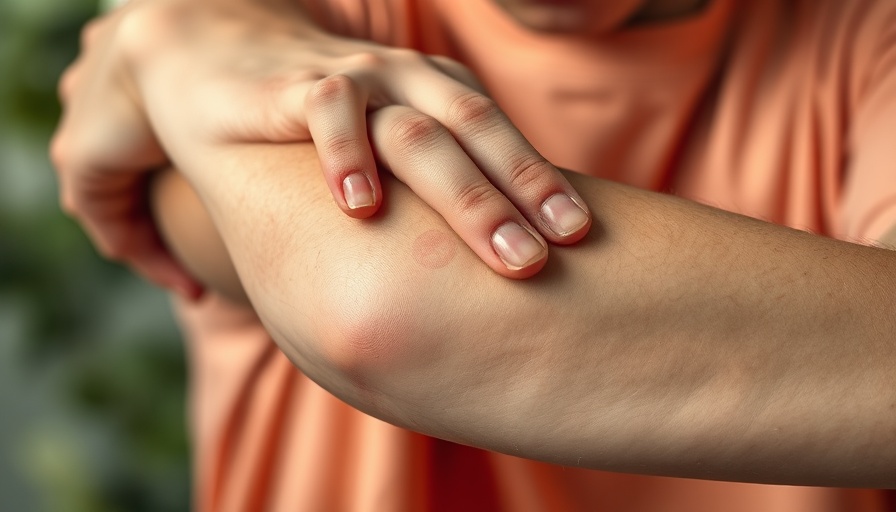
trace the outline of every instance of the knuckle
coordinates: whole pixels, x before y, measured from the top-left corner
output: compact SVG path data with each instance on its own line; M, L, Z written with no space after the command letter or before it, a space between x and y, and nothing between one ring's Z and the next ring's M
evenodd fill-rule
M259 128L267 140L276 142L287 141L308 140L309 136L307 122L303 115L293 106L305 104L305 112L315 109L310 92L304 91L301 85L309 82L322 80L323 76L307 70L301 70L291 73L280 73L264 78L260 84L261 108L263 122ZM216 103L211 101L212 109Z
M134 9L123 15L116 29L115 34L116 45L121 49L123 53L131 57L135 57L140 55L153 46L155 36L150 17L146 14L149 10L145 8Z
M553 168L548 162L537 156L531 155L514 160L506 171L507 178L511 185L517 188L526 188L536 185L552 175Z
M96 18L87 22L83 27L80 33L80 45L82 49L88 49L96 42L99 37L102 27L103 27L102 18Z
M50 141L49 152L50 161L57 171L62 171L67 168L69 161L69 152L66 137L59 132L57 132Z
M446 114L449 125L455 127L481 126L491 121L500 115L500 110L493 100L477 92L467 92L457 96L449 103Z
M132 59L138 59L149 53L156 51L170 34L172 27L176 25L178 13L173 12L169 2L148 2L135 5L122 15L115 30L115 45L120 47L123 54Z
M415 150L433 146L442 135L445 130L438 121L433 118L423 114L416 113L403 116L397 119L390 131L390 135L393 142L404 148Z
M83 133L79 134L77 130L64 127L57 131L50 143L49 150L49 157L52 164L60 175L68 175L73 173L75 169L90 168L98 155L96 148L91 149L89 140Z
M454 196L457 207L462 211L479 210L491 203L500 199L501 193L496 189L488 181L476 181L474 182L465 184L456 190Z
M270 97L277 97L285 93L289 93L297 88L301 84L312 82L316 83L324 79L326 75L309 70L298 70L290 73L278 73L263 78L260 83L260 89L262 93Z
M57 87L57 94L62 104L67 103L73 94L77 78L76 74L77 70L75 65L71 65L63 71L59 79Z
M329 76L320 80L314 84L308 93L307 103L310 108L321 107L342 99L355 93L356 89L356 85L352 79L345 75L338 74Z
M322 144L322 149L327 153L341 157L343 159L347 156L357 154L360 142L357 138L342 134L326 138Z
M399 61L415 63L424 62L426 58L422 52L407 48L394 48L389 50L389 54L392 59Z
M381 54L370 51L363 51L349 56L347 60L348 64L352 67L366 69L379 69L386 66L387 61Z

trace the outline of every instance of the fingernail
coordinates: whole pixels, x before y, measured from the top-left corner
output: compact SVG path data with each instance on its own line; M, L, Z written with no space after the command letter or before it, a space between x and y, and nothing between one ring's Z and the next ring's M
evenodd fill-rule
M570 196L561 193L553 195L544 202L541 209L541 216L551 230L560 236L565 236L577 231L587 224L589 220L587 213Z
M544 257L547 248L530 232L515 222L508 222L497 228L492 236L492 245L499 256L509 269L515 270L524 268Z
M355 209L373 205L375 202L373 190L370 182L364 174L360 173L355 173L346 177L343 182L343 189L346 203L350 209Z

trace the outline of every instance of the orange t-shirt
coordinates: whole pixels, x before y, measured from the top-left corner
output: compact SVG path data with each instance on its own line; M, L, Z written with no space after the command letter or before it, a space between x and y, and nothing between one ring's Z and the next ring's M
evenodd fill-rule
M336 33L453 57L471 67L503 109L542 154L560 166L654 190L664 191L763 219L839 238L864 241L876 239L896 223L896 2L889 0L714 0L701 12L688 18L630 28L608 35L577 38L530 33L518 26L488 0L307 0L320 24ZM757 485L616 474L555 466L452 444L397 428L352 409L311 382L281 354L253 314L212 297L199 304L180 307L191 360L191 407L198 509L205 511L453 510L570 511L883 511L894 505L883 491Z

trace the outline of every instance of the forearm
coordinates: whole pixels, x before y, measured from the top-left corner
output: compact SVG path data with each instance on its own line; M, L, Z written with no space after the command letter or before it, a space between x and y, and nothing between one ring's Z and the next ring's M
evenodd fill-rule
M543 276L520 283L493 274L459 242L438 216L401 185L386 180L387 209L369 222L346 218L334 207L307 147L244 146L215 157L216 176L194 179L224 238L256 310L287 355L307 374L350 403L385 420L444 438L527 457L605 469L727 479L797 483L893 486L891 467L896 466L893 319L896 261L893 253L809 235L672 198L583 177L571 177L601 223L588 241L573 248L553 248Z
M211 292L217 293L237 303L248 305L248 301L223 241L220 237L211 219L189 183L171 167L154 174L151 178L151 185L149 193L155 221L168 247L191 274Z

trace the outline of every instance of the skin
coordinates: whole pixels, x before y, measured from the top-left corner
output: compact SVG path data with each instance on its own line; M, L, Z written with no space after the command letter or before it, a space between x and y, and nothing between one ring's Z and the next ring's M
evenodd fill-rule
M330 36L316 28L300 2L281 0L250 2L243 0L136 0L87 25L82 33L82 55L62 74L58 90L65 112L51 144L51 156L59 173L61 206L80 221L102 255L125 263L152 282L194 299L201 294L201 286L164 247L150 218L145 199L145 174L167 163L169 156L160 144L144 105L148 70L170 60L182 63L173 73L182 90L196 90L194 103L168 106L169 115L196 114L182 119L194 122L191 134L224 142L315 140L323 172L338 207L353 218L374 216L383 201L376 161L367 141L366 111L403 103L443 127L441 138L452 137L459 145L451 152L465 154L467 160L442 174L453 177L450 184L429 174L398 176L448 220L454 230L494 271L511 278L529 278L545 266L548 244L574 244L587 234L591 223L590 213L569 183L514 128L500 110L482 94L483 88L468 69L445 57L427 56ZM573 32L610 30L622 24L652 22L693 13L703 2L674 0L595 2L577 1L553 2L505 0L500 4L511 16L537 30ZM467 200L439 203L449 189ZM574 212L558 227L557 211ZM507 237L506 226L515 227L516 236ZM555 199L569 197L558 211ZM511 257L500 249L511 245Z
M51 155L59 175L62 208L80 221L103 255L126 263L153 282L195 298L201 288L161 244L145 203L145 173L164 165L175 150L158 141L163 126L173 124L205 142L218 143L314 141L321 157L321 168L337 206L349 217L366 218L377 212L385 197L379 186L378 166L395 167L395 174L438 211L489 267L507 278L524 279L538 273L548 258L548 243L571 244L584 238L592 222L580 196L557 169L536 151L483 90L471 72L451 59L332 36L315 27L301 3L283 0L250 3L243 0L135 0L84 29L83 53L60 80L59 94L66 109L51 145ZM431 131L432 141L416 140L424 154L428 143L455 164L438 172L392 165L381 156L374 158L367 131L368 111L402 106L394 113L415 118L415 125L402 125L405 137Z
M486 269L456 237L457 255L442 268L420 264L416 250L420 236L455 237L444 221L404 186L385 178L389 209L367 223L352 222L333 212L311 147L247 147L224 149L206 163L224 172L212 178L187 170L234 260L232 268L222 252L204 269L225 268L233 288L238 274L255 309L282 350L304 373L353 406L394 424L453 441L530 458L606 470L771 483L882 487L894 487L896 414L892 304L896 301L896 253L807 234L677 199L582 176L568 176L601 220L600 229L575 248L559 249L540 277L523 283L506 280ZM186 258L209 257L210 247L188 248L190 237L177 234L186 219L164 189L189 187L174 173L163 176L156 203L171 242ZM253 227L271 218L282 219L261 231ZM315 223L292 221L313 215Z
M434 270L444 267L452 262L456 256L457 252L457 245L455 240L449 235L441 231L435 229L423 233L415 239L412 250L415 262L420 266Z
M188 45L166 55L159 41L160 19L135 18L127 25L129 62L138 64L136 95L167 154L196 192L194 197L175 173L166 175L156 190L154 203L169 245L204 284L252 305L281 349L304 373L353 406L392 423L446 439L534 459L620 471L762 482L893 487L896 417L892 304L896 301L896 253L810 235L670 197L580 176L565 175L600 224L576 248L556 248L539 277L521 283L482 264L486 260L452 217L450 204L437 202L439 189L416 177L421 169L468 165L472 144L486 153L502 146L482 137L463 147L411 105L387 105L369 116L367 125L375 152L403 184L384 174L382 192L390 201L364 223L335 210L327 160L310 144L271 144L209 136L190 106L184 77L203 74ZM75 169L61 142L54 158L62 168ZM78 115L69 114L64 133L76 132ZM632 16L616 14L606 28Z

